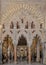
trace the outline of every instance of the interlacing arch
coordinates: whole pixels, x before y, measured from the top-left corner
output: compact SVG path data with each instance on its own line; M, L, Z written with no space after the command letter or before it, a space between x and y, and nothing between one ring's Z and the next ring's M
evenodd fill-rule
M14 4L13 6L13 3L11 7L11 5L7 6L6 12L2 14L2 23L4 20L4 24L6 20L7 21L9 22L11 18L12 18L15 13L16 16L18 12L22 10L20 9L28 10L29 14L30 15L31 15L35 18L36 18L38 22L43 22L43 20L44 20L42 15L40 11L39 13L39 9L38 11L37 8L33 5L29 4L25 4L24 3L20 4L15 4L17 5Z

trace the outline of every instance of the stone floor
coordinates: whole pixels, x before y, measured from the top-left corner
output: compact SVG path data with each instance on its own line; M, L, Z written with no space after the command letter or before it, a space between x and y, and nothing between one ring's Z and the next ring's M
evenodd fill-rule
M28 63L21 62L16 64L15 63L11 63L1 64L0 65L43 65L45 64L37 63L32 63L28 64Z

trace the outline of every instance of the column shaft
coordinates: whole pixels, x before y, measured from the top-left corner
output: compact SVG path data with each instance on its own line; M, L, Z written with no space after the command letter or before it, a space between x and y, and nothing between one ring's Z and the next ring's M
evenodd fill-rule
M28 51L29 54L28 55L29 64L31 61L31 48L29 46Z
M40 51L39 44L37 44L37 59L36 59L38 63L40 60Z
M16 55L17 57L16 52L16 47L15 45L14 52L14 61L16 64L17 60L17 58Z

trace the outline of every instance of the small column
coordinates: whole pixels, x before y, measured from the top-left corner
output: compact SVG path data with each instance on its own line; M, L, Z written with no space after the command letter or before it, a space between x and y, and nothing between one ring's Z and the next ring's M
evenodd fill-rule
M0 40L0 65L2 62L2 42Z
M0 65L2 62L2 25L0 25Z
M42 46L43 55L42 60L43 62L41 63L44 63L44 58L45 54L44 56L45 52L44 43L43 41Z
M44 43L43 55L43 64L46 64L46 43Z
M36 61L39 62L40 60L40 52L39 43L38 41L37 48L37 57Z
M16 45L14 48L14 62L17 63L17 61L16 58L17 60L16 53Z
M31 49L29 45L28 52L28 58L30 64L31 61Z

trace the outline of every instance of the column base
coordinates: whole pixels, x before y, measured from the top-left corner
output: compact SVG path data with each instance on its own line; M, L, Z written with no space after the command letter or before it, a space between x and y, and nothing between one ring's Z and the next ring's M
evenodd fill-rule
M40 58L37 58L36 61L39 62L40 62Z
M14 61L14 63L17 63L17 61Z

